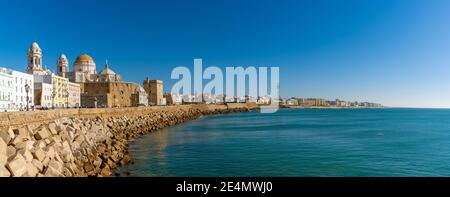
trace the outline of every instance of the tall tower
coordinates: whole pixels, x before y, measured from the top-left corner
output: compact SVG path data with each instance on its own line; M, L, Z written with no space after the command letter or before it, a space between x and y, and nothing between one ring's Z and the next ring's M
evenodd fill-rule
M27 71L29 74L33 74L36 71L43 71L42 64L42 51L38 44L35 42L33 42L31 46L28 50L28 60Z
M68 65L69 65L67 57L63 54L60 54L62 55L58 58L57 63L57 75L63 77L69 77L67 76L68 70Z
M163 82L160 80L149 80L147 76L147 79L143 81L144 89L148 95L148 101L150 105L162 105L164 96L163 95Z

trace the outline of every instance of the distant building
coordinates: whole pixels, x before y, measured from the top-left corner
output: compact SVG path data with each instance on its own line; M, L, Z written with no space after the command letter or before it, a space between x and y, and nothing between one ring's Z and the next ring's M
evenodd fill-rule
M163 82L160 80L149 80L148 78L142 83L144 84L144 88L148 95L149 106L150 105L162 105L164 104L163 87Z
M305 98L307 99L302 99L298 100L299 104L303 106L326 106L329 104L324 100L326 99L314 98Z
M291 98L286 100L286 105L298 105L298 100L294 98Z

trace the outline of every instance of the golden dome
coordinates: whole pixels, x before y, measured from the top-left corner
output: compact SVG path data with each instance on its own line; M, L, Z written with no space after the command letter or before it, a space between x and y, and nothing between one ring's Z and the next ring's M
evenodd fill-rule
M75 63L80 63L84 62L93 63L94 61L90 56L86 54L81 54L83 55L78 56L75 61Z

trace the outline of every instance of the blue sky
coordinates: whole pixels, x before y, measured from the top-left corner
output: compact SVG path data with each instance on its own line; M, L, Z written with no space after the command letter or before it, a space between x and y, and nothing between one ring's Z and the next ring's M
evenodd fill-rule
M280 66L280 92L283 97L312 97L379 102L389 106L432 107L450 107L450 1L442 0L336 0L332 1L320 0L265 1L261 0L176 0L146 1L142 0L112 1L101 0L89 1L82 0L72 1L6 1L0 0L0 66L21 70L25 70L27 50L32 41L37 41L44 51L43 64L54 70L57 57L62 53L67 55L71 63L80 54L87 53L95 59L99 71L107 58L112 69L121 74L124 80L141 83L145 77L164 80L165 90L169 91L175 80L170 79L171 70L177 66L193 67L193 58L202 58L204 66Z

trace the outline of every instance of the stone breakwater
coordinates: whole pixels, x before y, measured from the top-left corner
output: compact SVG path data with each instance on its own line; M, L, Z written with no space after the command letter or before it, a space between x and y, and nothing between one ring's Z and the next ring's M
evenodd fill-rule
M9 112L0 114L0 176L25 177L66 177L111 176L113 169L120 165L124 165L131 161L127 151L129 140L134 138L168 126L174 125L206 115L247 111L256 109L256 105L240 104L232 104L227 106L223 105L193 105L162 107L105 109L75 109L32 112Z

